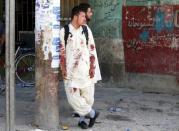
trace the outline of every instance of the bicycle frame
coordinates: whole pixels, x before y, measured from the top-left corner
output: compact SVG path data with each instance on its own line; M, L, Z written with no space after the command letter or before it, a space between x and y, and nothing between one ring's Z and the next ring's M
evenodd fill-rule
M18 46L16 51L15 54L16 59L15 62L16 76L20 82L21 81L25 86L29 85L27 86L31 85L30 86L34 85L35 81L35 50L32 48L21 48L21 46Z

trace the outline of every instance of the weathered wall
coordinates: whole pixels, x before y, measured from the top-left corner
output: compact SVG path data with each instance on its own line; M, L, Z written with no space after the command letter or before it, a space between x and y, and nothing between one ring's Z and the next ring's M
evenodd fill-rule
M91 28L93 29L93 33L95 37L100 38L98 37L107 38L121 38L121 13L122 1L120 0L90 0L90 2L92 6L94 9L94 14L93 18L91 22Z
M89 1L92 6L94 10L94 14L93 19L90 26L91 26L93 33L95 37L97 49L103 80L105 82L111 83L109 85L113 83L118 84L115 86L128 86L134 88L139 88L145 90L170 91L174 91L179 90L178 84L175 76L171 75L144 73L126 72L125 69L124 48L123 44L122 35L122 6L123 4L130 5L143 5L150 6L156 4L179 4L179 0L161 0L163 1L157 0L141 0L141 2L134 0L96 0L89 0Z
M123 45L121 37L122 27L121 21L122 17L121 18L122 13L121 11L122 5L122 1L120 0L94 0L90 0L90 4L91 4L94 10L94 15L92 20L90 23L93 33L96 39L96 43L99 60L103 79L103 81L108 82L123 82L124 76L124 56Z

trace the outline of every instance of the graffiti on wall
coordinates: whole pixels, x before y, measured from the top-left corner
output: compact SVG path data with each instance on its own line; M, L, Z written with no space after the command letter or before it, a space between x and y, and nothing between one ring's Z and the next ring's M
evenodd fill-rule
M113 1L105 0L90 0L90 4L91 4L94 10L94 15L90 24L92 27L94 36L97 37L113 38L117 38L119 37L119 33L121 29L122 28L119 28L120 25L121 13L118 12L121 12L121 1L117 0L111 0Z
M165 5L161 6L149 6L151 7L143 6L124 6L122 11L123 15L122 20L122 33L124 42L124 46L125 62L127 72L149 73L168 74L178 74L179 72L179 25L179 6L175 5Z

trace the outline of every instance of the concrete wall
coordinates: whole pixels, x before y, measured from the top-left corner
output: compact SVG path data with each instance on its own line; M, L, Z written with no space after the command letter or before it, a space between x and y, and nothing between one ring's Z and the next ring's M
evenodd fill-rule
M152 91L172 92L179 91L178 83L175 76L169 75L158 74L140 73L126 72L125 70L124 49L122 39L122 4L131 5L150 5L158 3L164 4L165 3L175 4L179 4L179 0L153 0L147 1L149 0L143 0L143 2L135 2L135 0L88 0L92 6L94 10L94 15L90 25L94 34L95 40L96 41L97 51L99 59L101 71L102 72L103 82L109 83L109 86L114 83L118 87L122 87L127 86L133 88L139 88L143 90Z

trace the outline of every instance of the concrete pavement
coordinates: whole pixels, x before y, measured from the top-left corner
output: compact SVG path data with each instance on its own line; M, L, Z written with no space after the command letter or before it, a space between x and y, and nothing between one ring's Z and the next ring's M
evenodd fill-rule
M124 88L120 88L115 85L108 83L100 83L96 85L95 101L94 108L100 111L100 115L97 122L93 128L87 129L87 131L179 131L179 96L179 92L171 93L151 92L143 90L138 90L125 87ZM29 131L37 129L36 127L33 127L34 123L35 97L35 91L34 87L28 88L16 87L16 129L19 131ZM69 131L82 131L77 125L78 119L71 116L72 111L73 111L67 102L66 97L62 84L59 89L60 89L59 101L60 107L60 120L59 124L60 128L64 125L67 125ZM3 131L5 126L5 96L0 94L0 131Z

